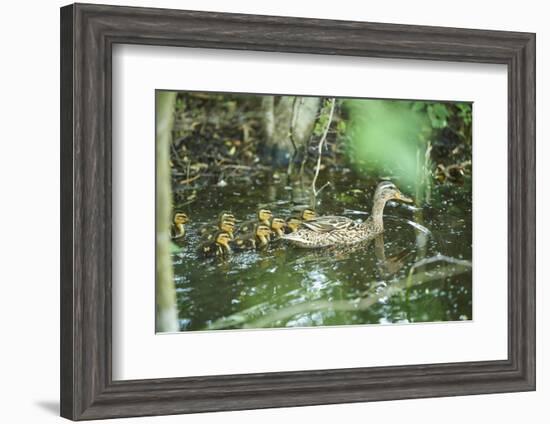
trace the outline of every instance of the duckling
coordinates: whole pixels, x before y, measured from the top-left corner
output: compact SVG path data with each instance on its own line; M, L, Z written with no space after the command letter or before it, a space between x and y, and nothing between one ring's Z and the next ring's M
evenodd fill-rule
M302 223L303 222L299 219L294 217L291 217L286 220L286 224L285 233L289 233L296 232L300 227Z
M230 235L226 232L222 231L219 231L214 235L213 240L202 243L199 247L199 254L203 257L224 257L230 255L232 251L229 243L231 239Z
M184 213L179 212L174 214L173 218L173 222L171 227L170 232L171 239L175 240L178 239L182 239L185 235L186 231L184 226L189 220L188 216Z
M317 218L317 216L316 212L312 209L306 207L297 211L294 215L294 218L300 219L302 221L309 221Z
M287 234L295 232L300 228L303 222L310 221L317 218L316 212L309 208L304 208L297 211L293 216L289 217L286 221L286 229L285 233Z
M229 211L222 211L218 216L218 222L225 220L229 220L234 222L236 221L235 217L233 213Z
M209 234L212 236L218 231L222 230L223 231L229 231L233 237L234 228L232 228L230 231L227 227L227 224L231 223L233 227L235 224L235 216L230 212L226 211L222 211L218 216L215 224L209 224L205 225L199 230L199 234L202 236ZM224 228L221 227L224 226Z
M284 231L287 225L285 220L281 218L272 218L270 226L271 230L271 235L275 241L276 240L280 238L280 237L284 235Z
M245 234L236 237L232 242L232 244L235 250L245 250L262 249L266 247L269 243L269 237L271 233L271 228L267 225L259 223L261 224L256 224L252 233Z
M272 219L273 215L271 211L267 209L261 208L257 212L255 220L246 221L239 225L238 232L241 233L248 233L254 230L256 224L263 224L269 227L270 225L270 220Z
M217 232L222 231L228 234L232 240L234 237L235 222L226 219L219 223L218 226L209 228L212 230L210 232L206 231L207 229L202 233L204 241L212 241L217 233Z

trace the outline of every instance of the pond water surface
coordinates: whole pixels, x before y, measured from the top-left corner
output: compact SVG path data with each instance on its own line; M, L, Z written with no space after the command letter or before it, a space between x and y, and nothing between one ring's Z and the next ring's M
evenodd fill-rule
M215 185L197 192L196 200L184 208L191 218L182 250L173 257L180 327L181 331L256 328L321 326L472 320L472 281L471 184L468 179L464 185L436 185L432 188L430 204L416 207L390 202L384 212L385 231L381 237L345 249L311 250L301 249L280 241L272 245L265 251L237 253L226 259L202 259L196 254L200 239L198 229L206 223L214 221L221 210L231 210L239 221L253 218L257 207L269 207L276 216L289 217L295 204L296 192L275 179L265 177L253 181ZM337 183L324 189L318 199L317 214L341 215L363 220L369 216L374 189L378 181L362 178L350 172L338 176ZM415 196L405 187L400 187L405 194Z

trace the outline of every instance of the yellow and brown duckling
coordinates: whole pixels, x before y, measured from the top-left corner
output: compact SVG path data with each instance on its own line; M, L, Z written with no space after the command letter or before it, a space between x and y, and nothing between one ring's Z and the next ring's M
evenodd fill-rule
M203 242L199 248L199 254L203 257L224 257L229 256L232 252L230 245L231 237L227 232L219 231L213 236L212 240Z
M302 221L309 221L314 219L318 217L317 216L316 212L312 209L305 207L307 208L300 209L295 213L293 217L298 219Z
M234 236L235 226L235 222L230 220L226 219L218 223L218 226L209 228L211 229L210 233L207 228L206 230L202 232L203 237L204 241L210 241L214 240L215 235L220 231L227 233L232 240Z
M216 221L217 222L205 225L199 230L199 235L204 236L208 234L212 236L218 231L229 231L232 237L233 236L234 228L229 230L228 225L232 224L233 228L235 225L236 220L235 217L231 212L227 211L222 211L218 216Z
M235 250L246 250L263 249L267 247L269 243L269 239L272 230L270 226L262 223L254 225L254 230L250 233L243 234L238 236L233 240L231 244Z
M269 209L261 208L257 212L255 220L246 221L239 225L239 233L248 233L254 230L255 226L258 224L263 224L270 227L271 223L270 222L273 216L272 212Z
M229 211L222 211L218 216L218 222L225 221L225 220L234 222L235 224L236 219L233 213Z
M271 233L271 239L276 240L282 237L285 233L285 231L287 224L285 220L281 218L277 218L273 217L270 223Z
M310 221L317 218L317 213L312 209L308 208L304 208L297 211L294 215L290 217L286 220L286 224L285 233L293 233L299 230L303 222Z
M170 235L173 240L178 240L182 239L185 235L186 231L185 229L185 225L189 220L188 216L184 213L178 212L173 215L173 220L170 231Z
M303 221L295 217L291 217L286 220L286 233L292 233L298 231Z
M233 234L235 231L235 222L229 219L225 219L222 221L218 222L218 225L214 226L203 227L200 232L205 242L206 241L210 241L214 239L214 237L218 231L222 231L228 234L233 240Z

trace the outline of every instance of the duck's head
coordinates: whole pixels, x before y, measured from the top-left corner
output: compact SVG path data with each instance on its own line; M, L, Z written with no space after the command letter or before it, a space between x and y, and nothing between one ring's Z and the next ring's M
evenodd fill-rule
M263 209L259 209L257 214L259 222L265 222L269 221L272 217L272 213L270 210L261 208Z
M413 203L412 199L404 195L392 182L388 181L384 181L379 183L376 189L374 196L374 203L381 202L385 203L390 200L396 200L409 203Z
M184 213L175 213L173 219L174 224L179 225L186 224L189 220L188 216Z
M286 226L293 232L297 231L299 228L302 222L300 219L293 217L289 218L288 218L286 222Z
M230 221L234 223L235 223L236 220L234 214L228 211L222 211L218 216L218 221L220 224L224 221Z
M283 230L286 226L286 221L280 218L273 218L271 222L271 229L277 232L279 232Z
M216 234L215 239L215 243L222 247L223 248L227 251L231 250L230 249L229 242L231 241L231 237L230 234L224 231L221 231Z
M311 209L307 208L301 212L300 216L302 220L307 221L315 219L316 217L317 216L315 211Z
M234 221L229 220L225 219L227 220L223 220L219 225L220 230L224 232L228 233L231 235L234 231L235 225Z

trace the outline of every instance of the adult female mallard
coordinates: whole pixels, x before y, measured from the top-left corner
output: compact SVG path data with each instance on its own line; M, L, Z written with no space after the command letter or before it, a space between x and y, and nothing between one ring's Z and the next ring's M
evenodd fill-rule
M231 243L235 250L245 250L262 249L268 246L271 229L269 225L261 224L256 224L254 228L253 232L235 237L235 238Z
M188 216L184 213L179 212L174 214L172 223L170 231L170 235L173 240L182 239L185 235L185 225L189 220Z
M339 245L347 245L370 239L383 232L383 212L386 202L393 199L405 202L412 202L412 200L401 193L397 187L392 183L388 181L383 181L377 187L374 196L374 202L371 215L365 222L358 222L346 217L338 216L325 216L303 222L301 228L297 231L281 237L300 247L309 248L318 248Z
M261 208L256 212L256 219L244 222L239 225L238 228L239 233L248 233L254 230L255 226L258 224L263 224L269 227L270 225L270 221L273 216L272 212L269 209Z
M229 243L231 239L230 235L226 232L222 231L218 231L214 236L212 241L207 241L203 243L199 247L199 254L203 257L222 257L230 255L232 251Z

